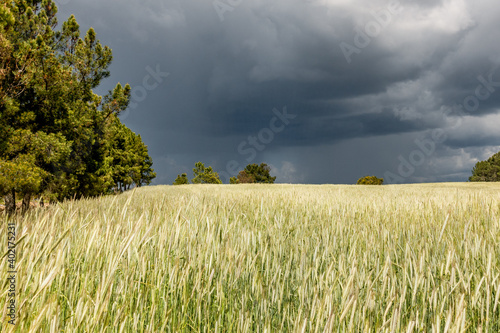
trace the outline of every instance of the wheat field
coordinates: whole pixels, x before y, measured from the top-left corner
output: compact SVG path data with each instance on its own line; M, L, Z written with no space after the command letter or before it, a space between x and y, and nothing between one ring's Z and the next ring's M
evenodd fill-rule
M1 215L2 254L1 273L7 276L7 222L15 222L17 233L16 325L7 323L7 282L1 289L2 332L499 332L500 326L500 184L448 183L443 184L370 186L310 185L198 185L145 187L116 196L67 202L12 218Z

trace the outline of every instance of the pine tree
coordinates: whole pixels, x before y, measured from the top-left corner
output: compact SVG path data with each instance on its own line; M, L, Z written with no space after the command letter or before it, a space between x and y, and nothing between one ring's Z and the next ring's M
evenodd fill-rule
M53 201L71 197L94 196L109 192L116 183L112 176L116 172L109 149L110 129L120 113L127 108L130 97L130 86L119 84L105 96L96 95L93 90L110 74L108 69L112 59L112 52L110 48L101 44L92 28L88 30L84 37L80 37L80 28L73 15L63 23L60 30L55 30L58 25L56 16L57 8L54 2L49 0L17 0L2 3L0 9L0 173L14 175L15 180L0 179L2 194L10 196L5 201L15 202L16 192L22 195L28 205L32 194L43 192ZM150 183L155 176L147 149L139 136L129 133L129 149L134 150L127 158L127 181L139 186ZM33 187L21 186L26 177L36 180Z
M184 185L189 184L189 181L186 173L181 174L183 175L177 175L177 177L173 183L173 185Z
M222 182L219 177L218 173L214 171L213 170L211 166L207 167L206 168L202 162L197 162L194 169L193 167L193 171L194 177L191 182L194 184L222 184Z
M109 127L109 143L107 159L107 165L110 169L114 187L117 191L123 191L129 189L133 186L140 187L144 185L149 185L156 176L152 167L152 161L148 153L148 148L143 142L140 136L134 133L121 122L114 114L111 118L113 122Z
M495 182L500 181L500 152L490 157L489 160L477 162L472 171L472 176L468 178L470 182Z

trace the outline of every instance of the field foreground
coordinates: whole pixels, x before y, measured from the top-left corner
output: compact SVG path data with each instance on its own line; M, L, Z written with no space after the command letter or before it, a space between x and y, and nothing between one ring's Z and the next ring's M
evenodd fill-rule
M467 331L500 332L500 184L473 183L377 186L239 185L209 185L163 186L143 188L118 196L72 202L34 210L24 217L16 217L17 239L16 326L7 323L7 282L2 286L0 302L2 313L1 332L215 332L229 331L242 332L328 332L332 331L379 332L460 332ZM1 253L7 253L7 217L0 215ZM3 255L0 270L5 277L8 270L7 257Z

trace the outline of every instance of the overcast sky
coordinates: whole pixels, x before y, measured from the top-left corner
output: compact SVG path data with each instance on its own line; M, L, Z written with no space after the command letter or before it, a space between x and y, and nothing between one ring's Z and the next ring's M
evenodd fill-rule
M112 47L114 55L110 78L103 83L101 93L113 88L116 82L129 83L133 86L132 106L121 117L123 122L142 137L149 148L157 175L156 184L171 184L178 173L186 172L191 177L194 163L200 161L212 166L224 179L251 163L267 162L280 183L355 183L358 178L367 175L384 177L387 183L466 181L474 164L500 150L500 42L500 7L496 0L400 1L359 0L159 0L58 0L60 22L74 13L83 31L93 27L102 43Z

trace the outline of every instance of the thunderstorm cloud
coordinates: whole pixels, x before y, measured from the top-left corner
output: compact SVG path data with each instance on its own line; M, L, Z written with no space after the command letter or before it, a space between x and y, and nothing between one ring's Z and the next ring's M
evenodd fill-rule
M301 183L354 183L361 176L376 175L394 183L408 182L465 181L475 163L500 150L500 42L500 6L493 0L392 1L370 0L208 0L148 0L144 1L120 0L59 0L59 21L74 13L83 30L94 27L101 42L113 48L114 58L110 77L98 91L103 94L118 82L131 84L134 89L131 108L120 117L124 123L142 136L150 150L158 176L156 184L170 184L178 173L189 172L197 160L211 165L226 178L250 163L269 163L278 182Z

